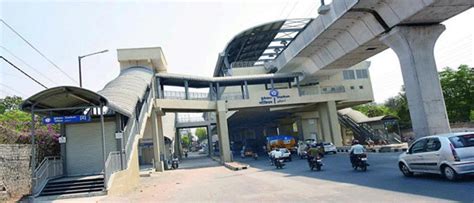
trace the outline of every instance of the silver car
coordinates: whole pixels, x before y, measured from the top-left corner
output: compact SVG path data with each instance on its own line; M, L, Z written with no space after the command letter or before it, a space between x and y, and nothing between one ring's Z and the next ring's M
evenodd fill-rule
M444 175L448 180L456 180L460 175L469 174L474 174L474 132L466 132L462 133L453 133L438 135L424 137L417 140L411 145L407 152L400 155L398 164L401 172L406 176L412 176L414 172L419 173L432 173Z

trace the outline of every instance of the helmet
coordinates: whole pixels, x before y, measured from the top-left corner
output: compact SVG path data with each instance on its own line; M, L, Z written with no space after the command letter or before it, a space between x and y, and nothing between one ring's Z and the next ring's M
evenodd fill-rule
M352 142L352 146L353 145L359 144L359 141L356 139L355 138Z

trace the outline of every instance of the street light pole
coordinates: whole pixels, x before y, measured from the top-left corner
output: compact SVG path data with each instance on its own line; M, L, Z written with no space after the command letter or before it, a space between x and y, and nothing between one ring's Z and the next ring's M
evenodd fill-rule
M81 89L82 87L82 74L81 59L86 57L94 55L104 53L109 51L107 50L103 50L101 51L100 51L88 54L82 56L78 56L78 60L79 72L79 82Z

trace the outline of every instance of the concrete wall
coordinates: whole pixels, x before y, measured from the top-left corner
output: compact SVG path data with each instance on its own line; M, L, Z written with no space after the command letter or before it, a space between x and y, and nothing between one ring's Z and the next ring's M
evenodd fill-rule
M139 174L138 151L138 146L134 144L132 151L130 163L129 167L125 170L119 171L115 173L111 176L111 180L109 183L108 194L113 195L123 195L135 189L139 182Z
M31 189L31 169L29 165L30 163L31 147L30 145L16 144L0 144L0 187L5 187L7 192L10 197L17 197L22 195L29 194ZM0 201L6 201L4 198L4 200L0 199Z

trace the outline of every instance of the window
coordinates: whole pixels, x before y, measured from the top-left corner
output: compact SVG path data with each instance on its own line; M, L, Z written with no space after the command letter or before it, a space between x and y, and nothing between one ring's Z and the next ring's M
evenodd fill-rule
M344 70L343 73L343 79L346 80L354 80L355 78L354 70Z
M359 85L359 89L363 89L363 88L362 84L360 87Z
M356 70L356 74L358 79L363 79L368 78L368 73L367 69L358 69L360 70Z
M432 138L428 139L426 146L426 151L430 152L433 151L438 151L441 147L441 143L438 138Z
M350 86L350 89L353 90L356 88L354 86Z
M426 147L427 139L423 139L421 140L420 140L414 143L410 149L409 152L414 154L415 153L427 152L426 151Z
M455 148L474 147L474 134L466 134L468 135L463 135L451 137L449 138L450 142L454 145Z

